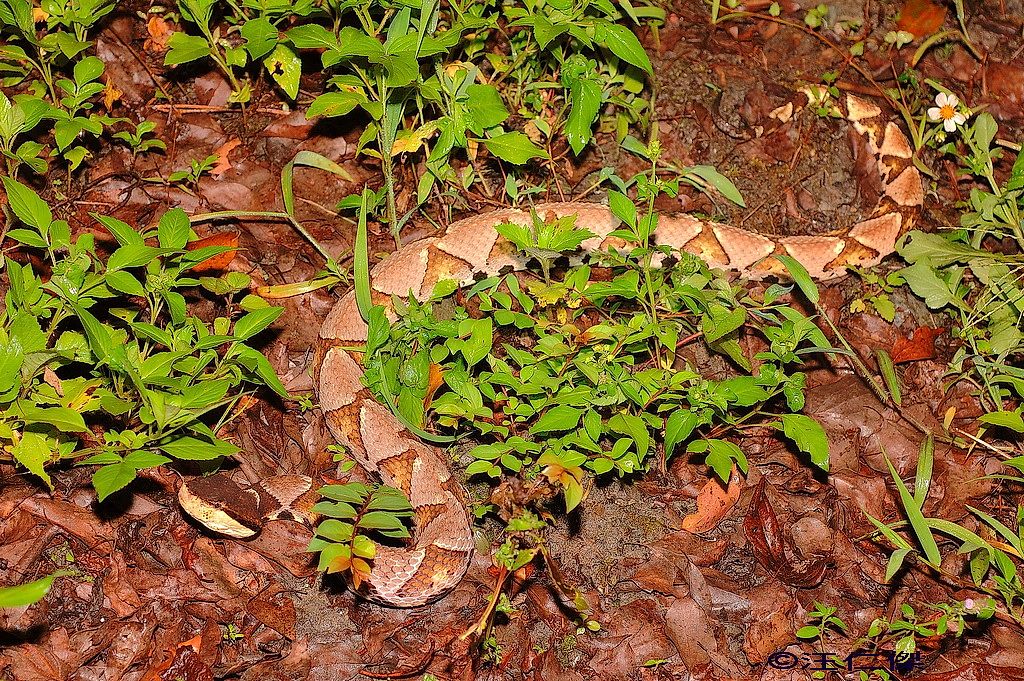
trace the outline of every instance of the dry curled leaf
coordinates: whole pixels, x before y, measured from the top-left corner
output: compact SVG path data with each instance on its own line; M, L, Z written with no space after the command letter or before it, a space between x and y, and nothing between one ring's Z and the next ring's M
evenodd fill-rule
M682 529L696 534L707 532L715 528L733 506L739 498L742 487L742 479L734 465L731 473L728 485L723 486L717 477L710 479L703 487L696 498L697 510L684 518L681 525Z
M157 16L151 16L147 23L147 29L149 36L146 40L143 47L146 52L153 53L161 53L167 50L169 38L175 32L169 23L161 17Z
M112 111L113 105L118 101L120 101L124 93L113 85L112 80L108 79L105 85L103 93L103 102L105 110L108 112Z
M215 150L214 155L217 157L216 164L209 172L211 176L218 177L233 167L228 158L230 152L240 145L241 141L237 138L233 138Z
M757 561L787 585L803 588L809 588L822 583L828 563L828 559L798 560L788 548L792 540L785 534L766 492L766 480L762 478L752 497L747 515L744 519L744 530L753 554Z

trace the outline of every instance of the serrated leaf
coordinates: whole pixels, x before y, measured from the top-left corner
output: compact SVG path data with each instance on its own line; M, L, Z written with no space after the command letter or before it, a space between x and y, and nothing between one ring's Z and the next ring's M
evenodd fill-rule
M52 452L46 438L35 432L27 431L22 433L21 439L12 449L13 458L26 469L41 479L51 490L53 489L50 477L45 470L45 465L52 459Z
M485 140L484 143L489 152L499 159L518 165L522 165L534 158L548 158L548 153L534 144L524 133L516 131L503 133Z
M530 434L536 434L565 431L576 428L585 410L567 405L557 405L547 409L530 430Z
M2 176L2 180L9 205L18 219L24 223L36 228L43 237L47 235L49 227L53 220L49 206L30 188L7 176Z
M811 462L822 470L827 472L829 468L829 446L827 436L821 425L815 420L804 415L796 414L782 414L781 418L784 434L796 443L798 448L809 455Z
M93 485L96 490L99 501L104 501L109 495L122 489L137 477L137 471L135 467L124 462L103 466L95 471L92 478Z

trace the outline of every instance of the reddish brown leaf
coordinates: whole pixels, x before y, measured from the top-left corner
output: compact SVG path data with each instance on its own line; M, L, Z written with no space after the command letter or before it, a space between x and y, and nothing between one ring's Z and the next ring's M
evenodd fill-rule
M828 563L828 559L802 560L796 559L791 548L792 540L784 531L766 494L766 482L763 477L752 498L747 515L744 519L744 530L754 556L759 563L775 575L785 584L803 588L809 588L820 584L824 577Z
M910 339L902 338L896 341L893 347L891 355L894 363L902 363L935 358L936 354L935 341L946 329L941 327L926 327L917 328Z
M697 496L697 510L683 519L681 528L694 533L703 533L713 530L735 504L739 497L743 486L742 479L734 466L728 486L723 486L717 478L713 478L706 483Z
M211 246L227 246L237 250L239 237L237 232L221 232L189 242L186 246L186 250L192 251ZM237 251L231 250L215 256L201 263L192 269L192 273L207 273L221 271L227 268L233 260Z
M146 52L155 53L161 53L166 51L169 38L174 32L173 27L161 17L155 15L150 17L147 23L147 29L149 36L144 43L143 47Z
M429 367L428 384L426 393L424 397L424 409L429 409L433 397L436 391L443 383L443 371L440 365L431 363Z
M943 24L947 9L929 0L905 0L897 25L900 30L905 31L918 38L930 35L938 30Z
M230 152L240 145L241 141L237 138L233 138L215 150L214 154L217 158L216 165L209 171L211 176L218 177L233 167L229 160L228 156Z

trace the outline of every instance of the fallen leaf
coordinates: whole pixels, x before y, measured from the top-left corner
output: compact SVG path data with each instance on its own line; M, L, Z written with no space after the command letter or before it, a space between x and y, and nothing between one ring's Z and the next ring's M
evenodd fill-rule
M221 175L225 172L233 167L229 160L228 156L231 151L240 145L240 139L233 138L215 150L214 154L217 158L216 164L209 172L210 175L216 177Z
M199 655L202 637L200 635L178 644L167 660L151 668L142 681L213 681L213 675L209 667L204 664Z
M791 547L792 540L783 529L766 493L766 481L763 477L751 500L747 515L744 519L744 532L756 560L786 585L804 588L810 588L822 583L828 564L828 559L800 560L794 557L793 552L787 549Z
M192 273L205 273L221 271L227 268L233 260L237 252L239 236L237 232L221 232L186 243L186 250L192 251L211 246L228 246L235 250L227 251L208 259L191 269Z
M899 30L905 31L918 38L930 35L938 30L944 22L947 9L929 0L906 0L901 11L897 26Z
M741 479L735 466L734 466L727 486L723 486L717 478L710 479L703 487L696 498L697 510L684 518L680 528L693 533L703 533L714 529L738 500L742 489Z
M161 53L167 50L167 44L170 37L174 32L170 24L161 17L157 16L151 16L147 23L147 30L150 36L146 40L143 47L145 51L152 53Z
M103 100L104 106L108 113L112 110L114 103L121 100L121 98L124 93L113 85L112 80L108 79L104 88Z
M894 363L903 363L934 358L936 356L935 341L946 329L941 327L925 327L916 328L911 339L903 338L899 339L894 343L891 356Z
M431 363L429 367L428 382L426 393L424 397L424 409L429 409L430 404L436 391L443 383L443 371L440 365Z

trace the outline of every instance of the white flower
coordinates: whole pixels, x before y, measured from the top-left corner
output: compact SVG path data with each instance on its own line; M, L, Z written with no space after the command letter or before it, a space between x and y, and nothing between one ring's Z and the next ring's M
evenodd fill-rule
M964 600L963 605L965 610L970 611L974 609L976 604L972 598L968 598Z
M943 92L941 92L936 95L935 102L936 106L928 109L927 114L929 119L936 122L942 121L943 127L946 132L952 132L959 126L963 125L966 121L966 116L958 110L959 102L958 98L954 95L948 95Z

